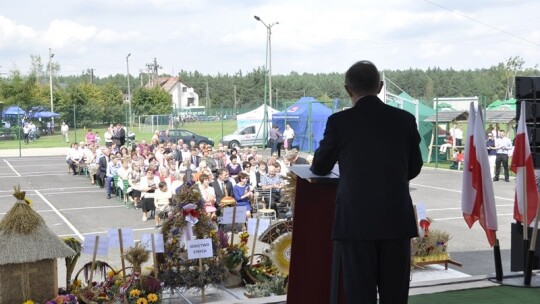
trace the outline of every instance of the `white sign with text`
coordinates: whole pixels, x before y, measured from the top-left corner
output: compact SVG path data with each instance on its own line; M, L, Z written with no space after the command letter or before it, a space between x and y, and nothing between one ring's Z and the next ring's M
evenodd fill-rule
M153 234L154 236L154 240L155 252L157 253L161 253L165 252L164 247L163 234ZM146 249L151 251L152 249L152 234L143 234L141 240L141 245L146 248Z
M196 239L198 240L193 240L187 241L188 259L208 258L213 256L212 239Z
M84 239L82 253L89 254L93 255L95 248L97 235L87 235ZM99 236L97 247L97 255L106 256L108 255L109 241L108 237L106 236Z
M254 235L256 230L257 220L259 220L259 225L257 231L257 236L260 236L263 232L267 230L270 224L270 219L262 219L250 218L249 217L247 226L249 235Z
M133 247L134 245L133 230L130 228L123 228L122 230L121 228L122 238L122 244L124 249L126 248ZM119 237L119 233L117 228L112 228L108 230L109 246L111 248L119 248L120 246Z
M243 206L237 206L237 207L233 207L223 208L222 211L223 213L222 224L232 224L233 220L233 218L234 208L236 208L235 224L236 223L245 223L246 221L246 215L247 207Z

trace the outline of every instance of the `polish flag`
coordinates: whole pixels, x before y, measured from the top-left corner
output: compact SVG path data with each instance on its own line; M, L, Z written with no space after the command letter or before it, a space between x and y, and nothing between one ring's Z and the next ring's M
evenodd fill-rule
M476 192L472 185L472 176L471 163L476 162L476 152L471 153L471 149L473 146L473 138L475 126L475 112L474 105L472 102L470 105L468 120L467 125L467 134L465 144L465 148L463 169L462 188L462 196L461 200L462 204L462 210L464 214L472 214ZM474 222L472 219L469 223L467 216L465 219L470 228Z
M465 220L470 228L478 220L485 232L491 246L495 245L496 237L496 232L498 228L495 198L491 178L487 151L485 143L486 139L481 111L475 112L474 108L471 103L471 108L469 114L475 116L474 121L474 125L470 142L470 146L468 151L469 155L464 157L468 160L468 164L464 168L464 181L465 179L465 174L470 174L467 184L463 183L464 186L463 193L470 192L466 194L462 194L462 198L466 195L468 200L462 202L462 209Z
M511 165L511 170L517 175L516 182L514 213L514 219L523 223L524 212L526 212L527 225L530 225L535 217L536 210L538 207L538 202L539 196L535 178L534 166L530 150L529 139L525 121L525 101L522 101L521 106L520 119L519 119L512 160Z

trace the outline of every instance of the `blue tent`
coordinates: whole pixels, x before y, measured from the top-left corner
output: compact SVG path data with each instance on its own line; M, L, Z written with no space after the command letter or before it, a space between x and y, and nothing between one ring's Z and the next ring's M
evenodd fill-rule
M285 129L285 124L288 123L295 132L295 138L293 142L293 147L298 147L299 151L313 152L318 148L321 138L322 140L328 117L332 114L332 110L319 102L314 97L302 97L299 100L282 112L274 113L272 117L272 124L279 126L281 132Z
M13 116L20 115L25 115L26 113L24 110L17 106L11 106L7 108L2 112L2 116L9 115L15 115Z
M32 118L47 118L56 117L60 116L60 114L48 111L43 111L41 112L33 113Z

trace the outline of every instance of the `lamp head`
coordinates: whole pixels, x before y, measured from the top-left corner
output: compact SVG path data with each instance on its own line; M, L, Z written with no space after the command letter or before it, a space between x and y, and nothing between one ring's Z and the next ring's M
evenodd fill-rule
M131 56L131 53L127 53L129 54L125 57L128 58Z
M256 16L253 17L258 21L261 21L260 17Z

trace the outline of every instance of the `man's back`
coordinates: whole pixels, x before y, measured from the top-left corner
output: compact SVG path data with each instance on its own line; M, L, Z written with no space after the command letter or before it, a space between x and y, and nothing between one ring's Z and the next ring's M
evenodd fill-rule
M338 159L340 168L340 181L337 197L336 218L344 219L334 224L334 239L387 239L412 237L416 235L416 228L408 181L419 174L422 164L421 156L418 145L420 140L416 127L414 117L407 112L385 105L376 96L366 96L358 101L353 108L332 115L328 121L325 137L315 155L312 170L315 174L326 174Z

